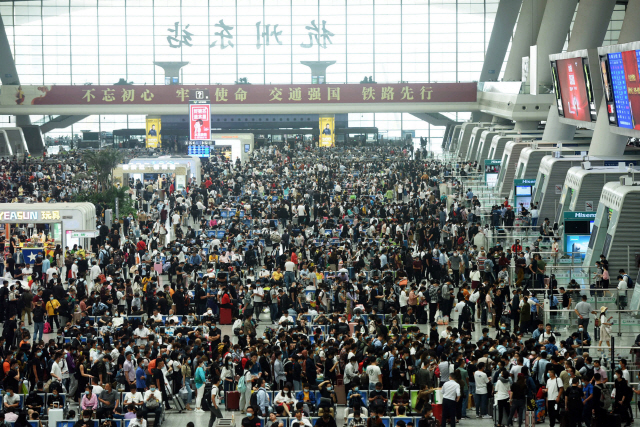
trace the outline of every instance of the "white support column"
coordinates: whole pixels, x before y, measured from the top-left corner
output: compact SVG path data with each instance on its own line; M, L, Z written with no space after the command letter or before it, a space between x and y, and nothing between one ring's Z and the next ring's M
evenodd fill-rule
M496 14L492 31L486 51L479 82L492 81L497 81L500 72L503 65L508 46L513 34L513 30L517 20L522 4L522 0L500 0Z
M522 81L522 58L529 56L530 46L534 44L537 38L545 8L548 0L523 0L521 9L511 47L503 78L504 81Z

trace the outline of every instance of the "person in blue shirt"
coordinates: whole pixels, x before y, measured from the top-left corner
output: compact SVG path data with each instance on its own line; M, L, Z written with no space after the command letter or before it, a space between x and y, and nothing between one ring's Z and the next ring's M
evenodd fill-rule
M269 408L270 404L269 396L266 391L265 386L265 381L263 377L257 380L258 387L257 396L257 404L260 409L263 416L266 416L268 413L267 409Z
M548 339L549 343L545 345L545 350L547 354L556 355L558 354L558 348L555 344L555 340L556 341L554 336L552 336Z
M308 406L309 412L313 412L316 405L316 398L315 391L310 390L309 384L305 383L303 385L303 390L296 393L296 399L298 402L302 402Z
M533 339L537 342L539 341L539 338L545 330L543 322L539 321L537 329L533 331L532 338Z
M143 357L142 359L141 357L137 359L137 363L138 367L136 371L136 387L138 392L144 393L146 390L146 379L144 369Z

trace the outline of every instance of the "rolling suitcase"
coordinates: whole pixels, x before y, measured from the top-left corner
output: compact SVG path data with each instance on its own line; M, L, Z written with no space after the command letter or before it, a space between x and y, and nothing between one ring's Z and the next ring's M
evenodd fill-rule
M226 393L225 404L226 410L235 411L239 411L240 392L236 391L230 391Z
M167 396L171 396L170 397L175 409L177 409L180 414L182 412L186 410L185 404L181 397L177 394L171 395L171 394L168 389L167 391L166 389L167 395Z
M546 401L543 399L539 399L537 400L536 401L536 408L535 412L536 422L537 424L541 424L545 422L546 414Z
M433 416L438 420L438 424L442 422L443 411L442 404L432 404Z
M536 423L536 418L535 411L525 411L525 427L534 427Z

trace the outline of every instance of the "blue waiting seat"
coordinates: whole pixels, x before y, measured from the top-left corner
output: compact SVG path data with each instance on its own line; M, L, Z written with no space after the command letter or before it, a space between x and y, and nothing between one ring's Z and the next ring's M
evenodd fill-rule
M406 426L409 422L414 423L414 418L412 417L393 417L391 418L392 426L396 426L398 421L404 421ZM419 425L417 423L413 425L416 427Z

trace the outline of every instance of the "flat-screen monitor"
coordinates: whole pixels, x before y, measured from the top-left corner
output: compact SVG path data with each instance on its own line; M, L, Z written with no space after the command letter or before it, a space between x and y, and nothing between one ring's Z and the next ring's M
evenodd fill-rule
M531 196L532 194L532 187L530 186L516 186L515 188L515 192L516 196Z
M192 156L205 158L209 158L211 153L211 149L209 145L189 145L188 148L188 155Z
M640 130L640 74L639 70L640 50L626 50L626 51L601 54L599 60L605 98L610 125L627 129Z
M589 244L590 236L588 235L571 235L565 237L565 251L572 256L577 257L579 253L581 258L584 258Z
M588 122L595 121L597 112L596 107L591 80L588 58L578 57L574 58L551 60L551 67L558 114L562 117L575 120Z
M586 235L590 234L590 229L593 222L581 220L579 221L565 220L564 225L564 230L565 234L572 235Z

